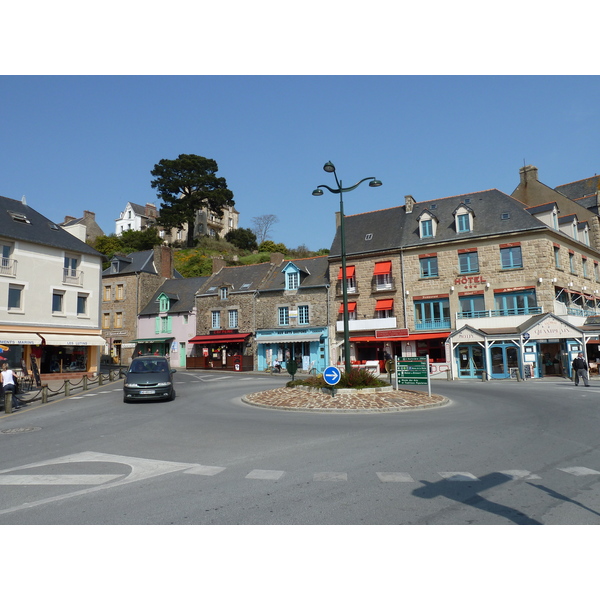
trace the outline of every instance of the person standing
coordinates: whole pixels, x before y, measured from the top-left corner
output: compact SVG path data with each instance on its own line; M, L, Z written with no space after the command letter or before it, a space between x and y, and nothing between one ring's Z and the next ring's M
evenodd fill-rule
M573 361L572 366L574 372L575 384L576 386L579 385L579 380L582 379L586 387L589 387L588 368L588 363L584 360L582 351L577 356Z
M5 401L6 402L6 392L12 392L12 398L13 410L17 410L23 406L26 406L26 404L20 402L16 395L16 391L15 378L13 371L7 366L9 365L5 363L2 368L2 372L0 374Z

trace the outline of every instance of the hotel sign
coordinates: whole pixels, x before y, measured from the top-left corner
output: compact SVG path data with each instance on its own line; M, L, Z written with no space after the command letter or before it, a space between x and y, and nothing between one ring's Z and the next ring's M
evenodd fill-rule
M581 332L562 322L552 317L548 317L528 331L531 339L570 338L580 338L582 334Z

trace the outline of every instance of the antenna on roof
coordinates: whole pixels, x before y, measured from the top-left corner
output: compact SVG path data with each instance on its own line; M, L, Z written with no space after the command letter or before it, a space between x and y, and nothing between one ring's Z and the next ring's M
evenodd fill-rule
M26 199L25 195L23 195L21 201L23 205L27 205Z

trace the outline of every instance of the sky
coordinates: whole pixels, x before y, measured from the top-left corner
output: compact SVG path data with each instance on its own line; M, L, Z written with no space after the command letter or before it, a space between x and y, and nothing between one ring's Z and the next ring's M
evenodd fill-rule
M57 223L90 209L106 235L115 231L115 221L128 202L161 204L150 184L152 167L163 158L174 159L180 154L196 154L214 159L233 194L240 227L253 228L252 218L269 213L279 218L269 237L291 249L305 244L311 251L330 247L335 233L335 212L339 210L339 195L328 193L314 198L310 192L320 184L336 187L334 176L321 170L325 162L332 161L344 188L366 177L378 177L384 186L374 189L365 184L343 196L345 215L402 205L409 194L419 201L496 188L510 195L519 183L519 168L528 163L538 167L540 180L552 187L595 175L600 169L596 145L600 135L600 78L596 76L286 76L192 75L182 76L0 76L0 111L5 117L0 125L0 195L21 200Z

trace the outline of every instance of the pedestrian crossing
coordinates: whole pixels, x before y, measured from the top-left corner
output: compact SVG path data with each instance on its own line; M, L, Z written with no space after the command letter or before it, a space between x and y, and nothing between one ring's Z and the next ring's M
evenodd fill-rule
M444 471L436 473L443 480L451 482L482 482L494 475L501 476L505 479L514 481L521 480L542 480L542 476L527 470L499 470L481 477L465 471ZM411 483L418 482L420 478L416 478L408 472L376 472L375 475L381 483ZM254 469L244 476L248 479L278 481L291 473L280 470ZM347 472L327 471L313 473L312 482L349 482L353 477ZM574 466L553 469L557 471L563 472L574 477L600 476L600 471L582 466ZM227 471L226 467L199 465L184 471L184 473L192 475L214 476Z

